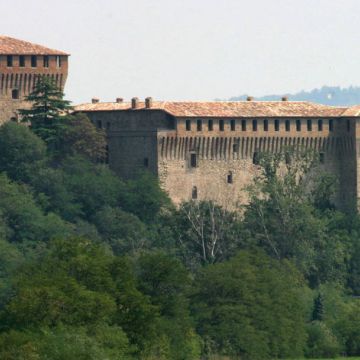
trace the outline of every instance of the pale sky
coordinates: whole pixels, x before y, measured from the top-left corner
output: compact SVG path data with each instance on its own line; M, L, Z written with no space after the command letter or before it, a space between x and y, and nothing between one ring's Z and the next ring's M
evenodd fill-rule
M135 96L142 98L150 96L157 100L212 100L216 98L227 98L245 93L254 96L276 93L296 92L303 89L307 90L324 85L360 85L360 0L96 0L0 0L1 17L0 33L71 53L68 83L65 90L67 98L75 103L88 102L94 95L102 101L114 101L117 96L127 100Z

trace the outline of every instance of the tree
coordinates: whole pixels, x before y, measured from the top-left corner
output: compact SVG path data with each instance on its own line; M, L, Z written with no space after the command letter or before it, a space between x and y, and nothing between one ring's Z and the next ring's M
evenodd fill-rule
M0 127L0 171L5 172L13 180L20 181L28 181L31 175L36 173L45 165L46 157L46 144L37 136L30 131L27 126L21 125L12 122L8 122Z
M69 115L67 118L66 125L60 135L60 143L59 156L63 158L67 156L81 155L93 161L104 160L106 155L106 142L104 130L97 129L86 115L79 113L81 114Z
M45 76L41 76L37 81L34 89L26 98L26 100L32 103L31 109L23 109L19 111L22 116L22 121L30 124L33 131L49 145L53 147L58 144L59 137L58 136L64 125L64 112L70 109L70 102L64 99L64 94L57 86L54 80Z

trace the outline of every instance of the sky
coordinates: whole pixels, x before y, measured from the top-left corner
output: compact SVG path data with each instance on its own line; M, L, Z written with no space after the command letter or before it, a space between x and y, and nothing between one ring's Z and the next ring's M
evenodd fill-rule
M66 97L76 103L89 102L92 97L98 97L102 101L114 101L118 96L128 100L135 95L141 99L151 95L156 100L210 100L246 94L254 96L310 90L324 85L339 86L360 85L360 0L100 0L0 0L1 17L0 33L71 53L68 82L65 89Z

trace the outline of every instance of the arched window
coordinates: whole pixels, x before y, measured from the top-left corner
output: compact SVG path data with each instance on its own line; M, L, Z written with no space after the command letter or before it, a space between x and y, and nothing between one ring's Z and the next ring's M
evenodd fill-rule
M19 90L17 89L13 89L12 92L12 99L19 99Z

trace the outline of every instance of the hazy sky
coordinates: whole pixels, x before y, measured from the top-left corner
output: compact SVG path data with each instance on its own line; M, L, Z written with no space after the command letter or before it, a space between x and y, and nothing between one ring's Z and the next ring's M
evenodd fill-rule
M327 85L360 85L360 0L101 0L0 0L1 12L0 33L44 45L71 53L69 77L65 93L74 103L87 102L95 95L103 101L112 101L117 97L128 99L134 96L142 97L151 96L160 100L211 100L215 98L226 98L246 93L250 95L291 92Z

